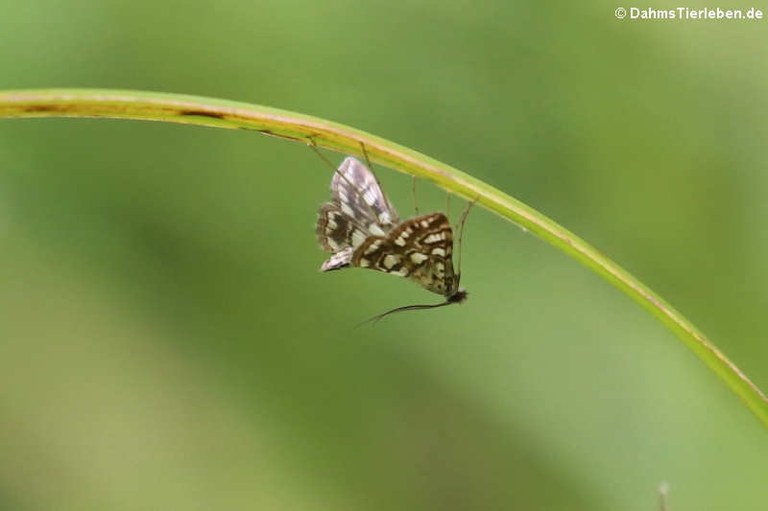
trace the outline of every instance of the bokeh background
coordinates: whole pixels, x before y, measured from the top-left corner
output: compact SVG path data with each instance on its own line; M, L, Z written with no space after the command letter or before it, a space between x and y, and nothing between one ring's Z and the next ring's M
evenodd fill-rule
M768 496L768 437L756 419L673 335L630 300L593 274L532 236L478 207L467 222L463 281L472 296L463 306L391 317L373 327L354 328L359 321L393 306L439 300L411 283L369 271L318 273L324 255L315 242L316 207L327 198L331 169L302 145L242 132L127 121L49 119L0 121L0 508L12 510L256 509L305 510L655 510L658 484L670 483L672 510L763 510ZM397 141L469 172L548 214L613 257L690 318L763 388L768 388L768 234L768 99L768 22L618 22L612 2L310 1L7 0L0 18L0 88L105 87L195 94L262 104L331 119ZM402 215L413 212L409 177L379 168L379 176ZM417 193L421 210L446 209L445 194L424 183ZM720 7L751 7L755 4L728 2ZM677 7L660 0L649 7ZM463 204L452 201L454 219Z

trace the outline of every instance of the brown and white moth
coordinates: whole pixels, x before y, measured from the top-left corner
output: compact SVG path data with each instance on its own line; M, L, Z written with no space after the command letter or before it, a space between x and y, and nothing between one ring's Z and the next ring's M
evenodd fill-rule
M410 279L430 291L443 296L446 301L432 305L413 305L394 309L374 318L378 319L393 312L430 308L463 302L467 297L467 292L459 286L460 274L455 272L452 259L453 243L453 232L449 221L444 214L438 212L401 220L382 190L374 175L364 164L352 157L347 157L336 170L331 182L331 201L320 206L317 227L317 234L321 247L332 255L320 267L325 272L351 267L367 268Z

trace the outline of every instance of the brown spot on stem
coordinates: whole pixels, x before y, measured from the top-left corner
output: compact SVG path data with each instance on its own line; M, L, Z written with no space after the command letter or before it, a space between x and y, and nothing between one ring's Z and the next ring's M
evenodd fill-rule
M66 112L70 110L69 106L61 105L54 105L42 104L36 105L26 105L22 108L26 112L34 113L57 112Z
M212 112L203 110L185 110L178 112L184 116L189 116L204 117L222 120L226 119L225 115L216 112Z

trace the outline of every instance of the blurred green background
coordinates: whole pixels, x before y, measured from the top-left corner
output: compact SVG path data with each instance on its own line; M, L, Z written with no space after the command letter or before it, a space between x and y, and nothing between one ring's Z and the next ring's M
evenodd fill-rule
M314 232L315 210L329 195L330 170L307 147L250 133L139 122L51 119L0 121L0 509L19 510L249 509L280 510L656 510L656 486L669 482L672 510L764 510L768 493L768 436L756 419L674 336L624 295L562 254L489 213L475 208L466 227L463 282L472 295L463 306L394 316L373 327L353 328L360 320L399 305L440 299L404 280L359 270L324 274ZM703 329L761 388L768 388L768 234L768 116L768 34L765 22L633 22L614 19L615 3L298 1L8 1L0 18L0 88L105 87L196 94L268 105L335 120L405 144L481 178L548 214L616 259ZM379 168L386 191L404 217L414 210L408 177ZM422 183L418 195L421 210L445 209L445 193ZM659 0L651 8L677 7ZM454 219L463 205L453 200Z

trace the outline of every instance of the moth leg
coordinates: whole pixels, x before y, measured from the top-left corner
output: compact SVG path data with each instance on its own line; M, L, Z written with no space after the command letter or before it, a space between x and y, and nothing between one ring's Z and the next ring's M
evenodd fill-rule
M463 243L464 227L470 211L475 204L479 200L479 196L472 201L473 202L468 203L467 207L463 213L461 218L457 229L459 233L458 240L458 249L457 272L457 278L460 282L461 272L461 268L463 248Z
M415 216L419 216L419 212L417 192L417 180L416 176L412 176L412 194L414 206Z
M320 150L315 142L314 138L310 137L307 144L309 148L313 150L318 157L323 161L336 173L336 168L333 164Z

